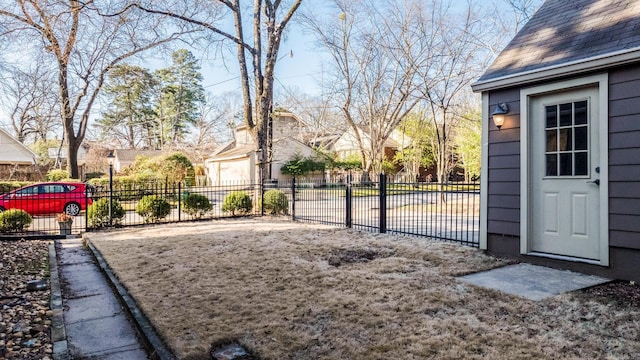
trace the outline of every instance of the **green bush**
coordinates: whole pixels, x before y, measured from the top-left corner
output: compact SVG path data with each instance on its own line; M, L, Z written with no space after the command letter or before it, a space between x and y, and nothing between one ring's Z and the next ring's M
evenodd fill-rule
M310 157L303 157L300 155L296 155L285 163L281 168L282 174L289 175L297 176L315 172L319 172L324 171L327 166L325 161L320 160Z
M22 210L18 209L10 209L0 213L0 232L21 232L32 223L32 217L26 212Z
M135 174L137 175L117 176L113 176L113 191L114 197L118 197L119 201L126 201L139 200L146 195L163 194L166 196L174 196L177 192L177 184L167 184L163 179L162 181L148 174ZM109 177L104 178L95 178L88 181L88 183L96 188L96 192L104 196L108 196L109 192Z
M222 209L225 212L231 212L232 216L236 214L236 212L241 214L249 212L252 208L252 201L250 195L243 191L234 191L227 194L223 200Z
M97 228L109 226L109 198L102 198L95 201L89 206L87 210L88 224L90 227ZM126 213L119 201L113 198L112 203L112 225L116 225L120 224Z
M206 213L212 210L212 204L206 196L199 194L189 194L184 198L183 211L187 214L199 218L203 217Z
M28 185L32 184L35 182L21 181L0 181L0 194L3 194L15 189Z
M104 173L100 172L87 172L85 175L85 179L88 181L92 179L100 178L101 177L105 175Z
M160 197L156 195L148 195L144 196L136 206L135 210L137 214L143 217L146 223L153 222L157 222L162 219L166 218L171 212L171 206L165 199Z
M46 177L47 181L60 181L69 177L69 175L68 171L60 169L52 169L47 172Z
M272 189L265 192L263 196L264 200L264 212L271 214L281 214L288 215L288 200L284 192L276 189ZM259 207L261 207L261 201L259 201Z

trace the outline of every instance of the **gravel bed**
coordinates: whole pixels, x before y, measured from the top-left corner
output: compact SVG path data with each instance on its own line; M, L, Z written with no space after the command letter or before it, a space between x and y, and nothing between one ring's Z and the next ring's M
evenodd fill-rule
M41 240L20 240L16 241L0 241L0 358L13 359L52 359L53 348L50 338L50 333L52 312L50 306L49 274L48 253L49 242ZM27 283L33 280L45 280L47 285L45 290L31 291L27 290Z

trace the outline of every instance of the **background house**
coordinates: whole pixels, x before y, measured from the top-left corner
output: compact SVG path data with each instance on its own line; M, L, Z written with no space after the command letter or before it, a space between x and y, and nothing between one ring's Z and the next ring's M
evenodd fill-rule
M42 180L42 175L36 165L36 161L37 155L30 149L16 139L5 130L0 127L0 179L5 180Z
M256 145L247 127L243 125L235 129L235 140L222 146L205 159L205 167L210 185L218 185L238 181L254 183L259 183L259 155L256 151ZM315 155L316 151L299 140L302 136L305 126L294 114L285 112L276 112L273 117L271 130L272 142L272 161L269 165L272 179L288 178L282 174L280 170L283 165L295 155L306 157Z
M577 2L548 0L513 39L483 76L472 87L483 94L483 139L481 247L493 253L515 257L531 262L588 272L614 278L640 280L638 265L640 261L640 31L640 2L635 0L588 0ZM498 104L509 106L503 126L499 130L492 121L491 114Z
M147 150L125 149L115 149L114 152L115 160L114 158L113 168L116 173L121 171L128 166L134 163L137 156L155 157L163 154L163 151L159 150Z
M356 134L354 129L351 127L341 135L332 145L331 150L335 153L338 160L342 161L355 158L359 159L361 153ZM388 137L384 143L384 153L385 159L391 161L397 151L401 149L402 145L392 137ZM359 135L365 149L369 149L371 146L371 137L366 130L359 126L357 135ZM408 141L405 145L409 145Z
M60 147L60 141L56 141L58 142L58 146L48 148L47 151L50 159L56 159L55 165L63 169L67 167L68 161L68 149L66 144L62 144ZM87 159L89 151L91 147L88 142L83 142L79 148L77 154L77 162L79 173L80 179L84 179L86 171Z

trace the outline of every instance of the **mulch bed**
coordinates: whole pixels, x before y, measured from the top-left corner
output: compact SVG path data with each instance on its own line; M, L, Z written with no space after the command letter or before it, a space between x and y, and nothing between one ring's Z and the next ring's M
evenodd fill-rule
M619 306L628 306L640 308L640 285L632 282L622 281L616 281L596 286L583 290L584 293L602 302L611 302Z

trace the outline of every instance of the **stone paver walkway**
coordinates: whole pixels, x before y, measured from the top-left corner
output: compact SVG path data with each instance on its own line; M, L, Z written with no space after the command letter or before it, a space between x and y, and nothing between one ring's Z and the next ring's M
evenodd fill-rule
M124 311L90 253L80 238L57 240L56 247L64 310L64 323L66 328L67 344L70 354L73 358L112 359L142 360L148 358L134 328L127 318Z
M611 281L612 280L596 276L583 274L566 270L559 270L546 267L522 263L522 264L511 265L482 272L468 275L460 277L459 279L470 284L493 289L519 296L532 300L540 300L563 293L597 285Z

